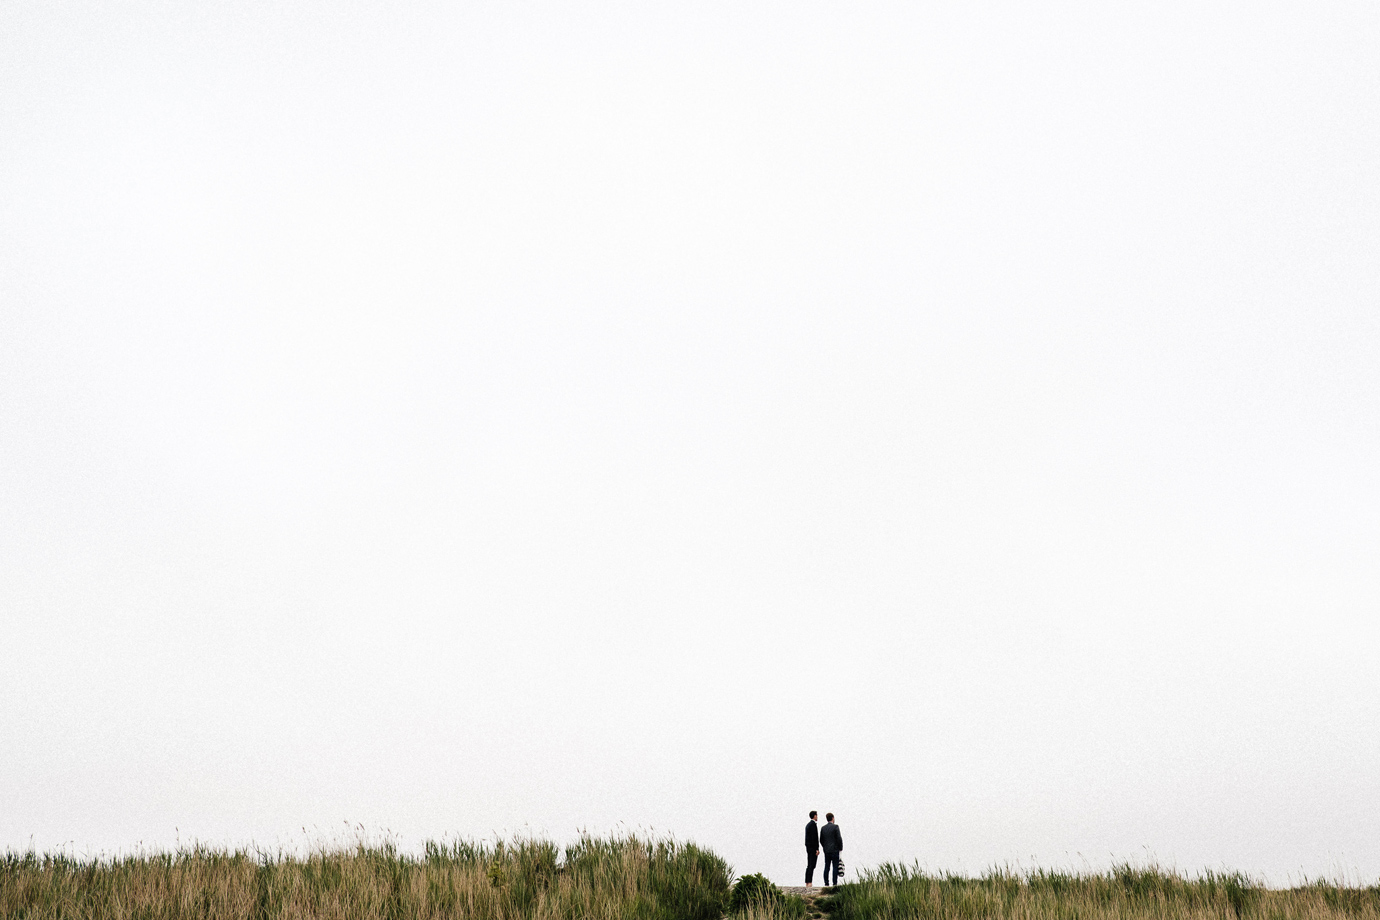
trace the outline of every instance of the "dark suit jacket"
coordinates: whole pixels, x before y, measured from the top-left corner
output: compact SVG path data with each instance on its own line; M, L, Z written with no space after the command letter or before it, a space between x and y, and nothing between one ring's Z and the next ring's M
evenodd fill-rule
M817 823L812 819L807 825L805 831L805 846L808 853L813 853L819 849L819 835Z
M820 831L820 843L826 854L837 854L843 850L843 839L838 825L829 822Z

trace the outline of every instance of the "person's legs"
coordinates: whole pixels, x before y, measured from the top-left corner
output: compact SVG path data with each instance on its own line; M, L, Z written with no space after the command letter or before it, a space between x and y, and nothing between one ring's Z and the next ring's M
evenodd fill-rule
M805 877L805 884L810 887L813 883L813 874L816 867L818 856L817 852L811 852L807 851L807 867Z
M825 857L822 884L826 886L837 884L837 866L838 854L826 852ZM830 881L830 873L831 865L833 868L833 882Z

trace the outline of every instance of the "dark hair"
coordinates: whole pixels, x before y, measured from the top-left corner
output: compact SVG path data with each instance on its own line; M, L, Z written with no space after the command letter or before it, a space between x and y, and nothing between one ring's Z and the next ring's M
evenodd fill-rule
M809 817L814 820L817 816L817 811L813 810L809 812Z
M833 813L827 813L826 816L826 820L829 821L833 821L834 817Z

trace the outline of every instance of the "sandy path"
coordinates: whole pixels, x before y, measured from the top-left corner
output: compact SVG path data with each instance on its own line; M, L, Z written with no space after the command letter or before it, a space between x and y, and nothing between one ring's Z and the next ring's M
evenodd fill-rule
M826 890L819 885L808 889L803 886L778 886L783 892L789 895L795 895L805 898L809 918L819 918L825 916L814 901Z

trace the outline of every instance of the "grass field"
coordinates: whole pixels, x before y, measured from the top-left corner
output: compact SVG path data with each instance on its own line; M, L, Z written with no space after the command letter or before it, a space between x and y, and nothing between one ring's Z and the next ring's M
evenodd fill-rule
M175 854L134 856L107 861L84 861L61 856L7 853L0 867L0 918L7 920L298 920L429 920L433 918L472 918L476 920L573 920L577 918L627 918L631 920L720 920L730 887L730 871L723 859L695 845L628 836L605 839L586 837L562 850L548 841L520 840L494 847L472 843L429 844L421 856L408 856L388 846L327 851L303 858L195 849Z
M540 840L516 840L497 845L469 843L429 844L421 855L404 854L389 845L324 850L307 857L198 849L86 861L62 855L6 854L0 861L0 919L9 920L427 920L720 920L732 905L732 869L715 853L692 844L627 836L607 838L584 837L564 849ZM924 920L1380 920L1380 886L1350 887L1319 883L1284 890L1267 888L1238 875L1208 874L1193 879L1151 868L1123 867L1105 874L995 872L979 878L928 875L917 869L885 864L811 904L810 916L822 908L831 920L914 918ZM806 916L806 903L795 897L744 898L739 890L737 920L795 920Z
M822 905L832 920L912 918L923 920L1144 920L1380 920L1380 887L1354 888L1321 883L1288 889L1271 889L1234 874L1206 874L1192 879L1157 869L1124 866L1105 874L1076 874L1042 871L1023 874L995 872L979 878L929 875L917 869L886 865L862 874L856 882L843 886Z

